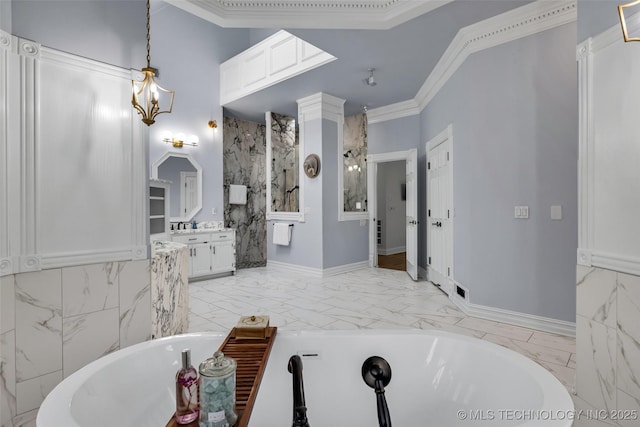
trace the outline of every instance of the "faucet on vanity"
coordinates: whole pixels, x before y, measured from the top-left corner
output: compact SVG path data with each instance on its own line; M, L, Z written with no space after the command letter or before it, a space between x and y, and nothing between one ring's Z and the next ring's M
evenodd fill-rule
M293 396L293 418L292 427L309 427L309 423L306 414L307 410L305 402L304 389L302 371L303 367L301 358L297 354L290 357L288 364L288 371L292 374Z

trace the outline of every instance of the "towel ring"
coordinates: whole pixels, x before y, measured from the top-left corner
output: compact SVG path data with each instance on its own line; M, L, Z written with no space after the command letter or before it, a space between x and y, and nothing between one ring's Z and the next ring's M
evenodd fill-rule
M309 154L305 159L303 165L304 171L307 177L312 179L317 177L320 172L320 157L316 154Z

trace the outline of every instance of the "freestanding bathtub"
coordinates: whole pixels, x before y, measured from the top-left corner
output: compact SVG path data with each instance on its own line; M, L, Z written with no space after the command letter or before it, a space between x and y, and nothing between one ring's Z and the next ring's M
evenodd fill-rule
M458 426L541 426L568 427L572 425L573 403L564 386L546 370L526 357L491 343L447 332L415 330L381 331L348 331L278 332L251 416L250 427L283 427L292 424L292 379L286 368L292 354L301 354L308 420L312 427L372 427L378 425L375 392L364 383L361 376L362 363L371 355L384 357L392 367L392 377L385 394L394 427L425 426L443 427ZM174 376L179 367L182 349L191 348L193 365L210 356L223 341L223 334L195 333L164 338L135 345L108 355L90 364L68 377L47 396L37 416L37 427L164 427L174 411Z

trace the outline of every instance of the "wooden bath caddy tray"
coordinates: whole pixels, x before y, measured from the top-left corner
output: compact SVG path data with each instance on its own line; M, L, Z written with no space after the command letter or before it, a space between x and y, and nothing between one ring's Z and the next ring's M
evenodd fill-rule
M239 418L234 427L247 427L261 381L277 331L277 327L267 327L265 339L244 339L236 338L236 331L234 327L219 348L226 357L232 358L237 362L236 379L236 412ZM186 425L178 425L173 416L165 427L198 427L198 420Z

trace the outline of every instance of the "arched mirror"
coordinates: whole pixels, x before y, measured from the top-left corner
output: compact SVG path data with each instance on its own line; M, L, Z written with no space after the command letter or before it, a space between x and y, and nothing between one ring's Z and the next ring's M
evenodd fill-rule
M188 154L172 152L167 152L152 165L152 177L171 182L169 193L170 197L170 205L169 209L171 222L189 222L202 209L202 170L199 164Z

